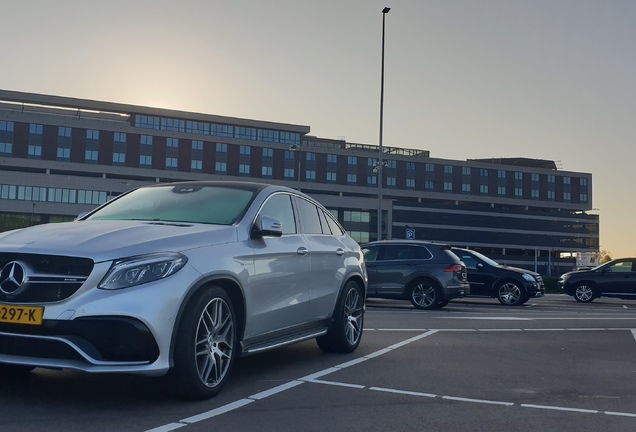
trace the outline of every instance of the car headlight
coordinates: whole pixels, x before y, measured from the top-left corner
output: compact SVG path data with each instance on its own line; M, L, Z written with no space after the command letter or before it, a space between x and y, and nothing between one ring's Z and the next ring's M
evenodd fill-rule
M106 275L98 285L98 288L114 290L130 287L158 280L169 276L180 270L186 264L187 259L184 255L177 253L158 253L156 254L142 255L115 261Z
M527 281L534 282L536 282L535 278L532 275L528 274L524 274L526 273L522 274L522 278Z

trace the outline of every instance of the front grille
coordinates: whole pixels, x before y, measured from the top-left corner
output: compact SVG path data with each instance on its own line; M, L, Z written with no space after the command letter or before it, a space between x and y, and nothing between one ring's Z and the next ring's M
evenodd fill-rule
M61 301L73 295L81 286L93 269L94 264L92 260L85 258L49 255L4 253L0 253L0 269L4 268L8 263L15 262L22 263L33 272L29 276L30 282L26 283L23 288L18 290L14 293L6 293L0 290L0 302L13 303L45 303Z

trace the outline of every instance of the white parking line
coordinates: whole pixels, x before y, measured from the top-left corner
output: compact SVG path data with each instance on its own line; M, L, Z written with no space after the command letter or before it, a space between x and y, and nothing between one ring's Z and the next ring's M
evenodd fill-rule
M203 413L198 414L181 420L177 423L170 423L145 431L149 432L169 432L205 420L224 414L273 395L278 394L305 383L309 383L359 389L366 389L364 385L340 382L321 380L319 378L391 352L409 344L440 332L457 332L457 329L428 329L423 333L361 357L314 373L236 401ZM439 396L434 394L376 387L370 387L369 390L373 391L431 398L439 398L460 402L489 404L507 406L515 406L513 402L485 400L453 396ZM564 407L529 404L519 404L520 407L527 408L563 411L569 412L602 414L636 418L636 413L616 412ZM463 331L489 332L494 331L567 331L616 330L614 329L569 329L549 329L545 330L535 329L467 329ZM636 340L636 328L625 329L630 331ZM375 329L383 331L405 331L402 329Z

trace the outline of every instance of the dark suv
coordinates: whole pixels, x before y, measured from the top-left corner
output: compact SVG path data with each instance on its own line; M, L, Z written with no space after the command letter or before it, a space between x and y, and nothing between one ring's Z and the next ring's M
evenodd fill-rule
M418 309L435 309L443 307L453 298L464 296L470 289L467 279L466 267L451 250L449 245L413 240L387 240L368 243L362 246L368 275L368 297L389 298L410 300L413 306Z
M537 273L523 269L501 265L481 253L471 250L453 247L452 250L466 265L470 287L470 296L497 298L502 304L512 306L522 305L533 297L540 297L544 295L545 287L541 276Z

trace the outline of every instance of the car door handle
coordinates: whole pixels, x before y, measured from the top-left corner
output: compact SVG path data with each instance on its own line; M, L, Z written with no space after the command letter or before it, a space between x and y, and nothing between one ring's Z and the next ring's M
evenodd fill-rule
M339 257L340 256L344 255L345 252L344 251L342 248L338 248L336 251L336 253Z
M301 247L297 249L297 254L299 255L303 255L303 256L307 254L308 253L308 249L304 247Z

